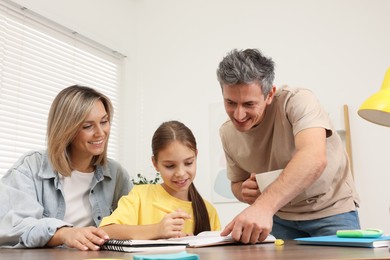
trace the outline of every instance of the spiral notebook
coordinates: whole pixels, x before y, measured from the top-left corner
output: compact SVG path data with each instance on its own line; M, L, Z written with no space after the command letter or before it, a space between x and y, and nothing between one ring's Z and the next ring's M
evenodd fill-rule
M125 252L133 253L137 252L164 251L184 251L188 243L176 241L162 240L164 239L158 240L121 240L111 239L104 243L101 247L102 250L107 250Z

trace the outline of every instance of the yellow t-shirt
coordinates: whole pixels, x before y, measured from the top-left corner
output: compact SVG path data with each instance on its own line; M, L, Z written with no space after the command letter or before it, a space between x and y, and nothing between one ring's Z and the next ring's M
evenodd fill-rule
M124 196L119 200L117 209L109 216L104 217L100 225L101 226L112 224L142 225L159 223L167 213L153 205L154 202L168 208L174 210L180 209L193 216L192 202L178 199L172 196L159 184L143 184L143 185L135 185L128 195ZM211 231L220 230L220 221L216 210L208 201L204 200L209 215ZM194 220L186 220L185 223L183 232L191 235L194 231Z

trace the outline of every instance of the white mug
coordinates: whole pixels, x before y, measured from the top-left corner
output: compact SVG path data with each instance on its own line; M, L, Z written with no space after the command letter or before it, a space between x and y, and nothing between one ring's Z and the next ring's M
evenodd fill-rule
M260 192L263 192L267 186L273 182L280 174L283 170L284 169L281 169L277 170L266 172L256 174L256 179Z

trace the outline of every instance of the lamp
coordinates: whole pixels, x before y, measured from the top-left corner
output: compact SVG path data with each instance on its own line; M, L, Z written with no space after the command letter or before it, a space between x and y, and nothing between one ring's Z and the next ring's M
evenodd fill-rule
M360 107L358 111L359 116L360 116L366 120L379 125L386 126L390 127L390 67L386 73L380 90L376 93L369 97Z

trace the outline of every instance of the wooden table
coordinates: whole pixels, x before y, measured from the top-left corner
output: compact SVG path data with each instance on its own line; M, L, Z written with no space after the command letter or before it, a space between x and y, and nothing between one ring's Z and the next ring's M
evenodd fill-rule
M286 241L285 246L276 246L273 244L243 245L239 246L233 245L202 248L188 248L186 252L198 254L202 260L227 260L276 259L296 259L300 260L309 259L319 260L324 259L390 259L389 247L379 248L365 248L343 247L319 246L298 245L293 241ZM132 254L112 251L89 251L85 252L72 249L59 248L49 249L0 249L0 260L14 259L33 260L57 259L72 260L99 258L132 259Z

